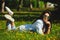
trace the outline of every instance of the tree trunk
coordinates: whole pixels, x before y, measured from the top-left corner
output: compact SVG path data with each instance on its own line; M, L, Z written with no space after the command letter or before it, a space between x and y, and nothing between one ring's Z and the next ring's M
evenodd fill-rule
M38 1L38 7L39 9L39 4L40 0L36 0Z
M23 5L23 0L19 0L18 5L17 11L19 11L20 7L21 9Z
M21 0L21 8L23 5L23 0Z
M33 0L30 0L30 10L33 8L32 1Z
M2 0L2 12L4 12L5 1Z

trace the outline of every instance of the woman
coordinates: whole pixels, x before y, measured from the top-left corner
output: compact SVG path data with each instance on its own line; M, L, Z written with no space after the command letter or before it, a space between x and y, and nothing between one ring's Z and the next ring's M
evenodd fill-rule
M49 34L51 29L51 22L50 18L51 14L49 11L45 11L43 14L42 20L43 20L44 25L43 26L43 30L44 34Z
M5 27L9 30L14 30L15 29L14 18L12 18L13 12L7 7L5 7L8 12L9 13L4 15L4 16L6 19L7 20L6 25L8 27Z
M30 24L22 25L18 27L20 31L22 31L31 30L43 35L45 34L49 34L50 33L51 25L50 20L49 22L50 12L48 11L47 11L43 12L43 14L39 17L41 18L39 18L32 24Z

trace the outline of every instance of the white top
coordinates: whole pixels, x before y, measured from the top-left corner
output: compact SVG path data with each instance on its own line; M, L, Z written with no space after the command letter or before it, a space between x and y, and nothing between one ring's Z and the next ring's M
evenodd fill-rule
M34 23L32 25L36 30L37 33L42 34L43 34L42 27L43 29L43 21L39 19Z

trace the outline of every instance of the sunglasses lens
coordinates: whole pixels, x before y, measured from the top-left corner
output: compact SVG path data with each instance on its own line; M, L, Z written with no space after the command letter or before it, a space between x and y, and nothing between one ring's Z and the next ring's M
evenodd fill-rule
M49 18L51 17L45 15L42 17L46 17Z

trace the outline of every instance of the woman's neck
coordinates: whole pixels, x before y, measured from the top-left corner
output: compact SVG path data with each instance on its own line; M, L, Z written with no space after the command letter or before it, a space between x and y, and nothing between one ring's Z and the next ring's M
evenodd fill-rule
M43 19L44 23L45 22L49 21L47 19Z

